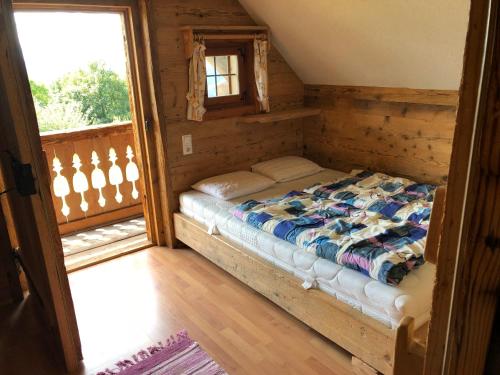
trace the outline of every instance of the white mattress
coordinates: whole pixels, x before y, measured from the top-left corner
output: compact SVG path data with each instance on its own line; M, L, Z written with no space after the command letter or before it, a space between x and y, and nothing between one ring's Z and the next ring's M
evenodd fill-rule
M304 280L304 288L316 287L372 317L391 327L397 327L404 316L415 317L415 329L429 319L435 272L435 266L427 263L407 275L398 287L389 286L353 270L346 268L307 252L292 244L251 226L232 216L230 210L234 205L250 199L262 200L280 196L292 190L300 190L317 182L327 182L346 175L344 173L327 169L315 175L284 183L277 184L261 192L228 201L221 200L197 191L188 191L180 195L180 211L187 216L207 226L207 230L215 236L219 233L281 268Z

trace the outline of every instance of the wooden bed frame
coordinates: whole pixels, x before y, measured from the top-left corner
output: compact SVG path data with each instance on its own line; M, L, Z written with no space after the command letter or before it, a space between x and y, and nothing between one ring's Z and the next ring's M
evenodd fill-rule
M206 226L180 213L174 213L174 223L176 238L256 291L260 293L312 328L348 351L353 355L353 366L360 368L359 373L379 372L389 375L409 375L422 373L425 350L425 338L427 334L427 324L415 331L413 327L413 318L407 317L403 318L396 329L392 329L320 290L312 289L306 290L301 286L302 280L287 272L276 267L264 259L222 236L208 234ZM431 219L433 230L429 229L429 237L425 249L430 255L428 260L435 259L435 252L439 239L439 234L442 212L442 202L444 198L444 188L439 187L437 192Z

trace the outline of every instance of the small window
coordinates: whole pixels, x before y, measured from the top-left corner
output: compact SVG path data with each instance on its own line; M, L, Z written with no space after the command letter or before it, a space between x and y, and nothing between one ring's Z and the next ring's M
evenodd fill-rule
M207 89L207 94L208 98L227 96L234 95L239 95L238 57L237 55L226 55L224 56L212 56L206 57Z
M206 80L205 105L207 112L204 117L206 119L211 119L242 115L247 114L252 114L257 112L256 91L254 73L254 61L253 44L245 41L206 41L205 62L206 60Z

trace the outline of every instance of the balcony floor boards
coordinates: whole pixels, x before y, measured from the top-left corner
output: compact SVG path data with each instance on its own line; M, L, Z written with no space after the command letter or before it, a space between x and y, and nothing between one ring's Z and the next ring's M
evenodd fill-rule
M137 217L116 223L84 231L79 232L75 234L62 236L63 249L65 257L65 265L68 272L76 270L135 251L151 246L151 242L147 238L145 221L143 217Z
M146 232L128 238L120 239L110 243L70 255L65 257L65 264L67 272L71 272L119 257L151 246L151 242L148 240Z

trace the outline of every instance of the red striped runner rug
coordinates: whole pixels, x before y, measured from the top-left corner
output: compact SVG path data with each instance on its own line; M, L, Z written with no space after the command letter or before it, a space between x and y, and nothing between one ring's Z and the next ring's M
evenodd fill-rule
M116 367L99 372L97 375L173 375L227 375L226 371L217 364L199 345L189 337L186 331L180 331L175 337L171 336L164 345L160 343L139 352L131 358L116 363Z

